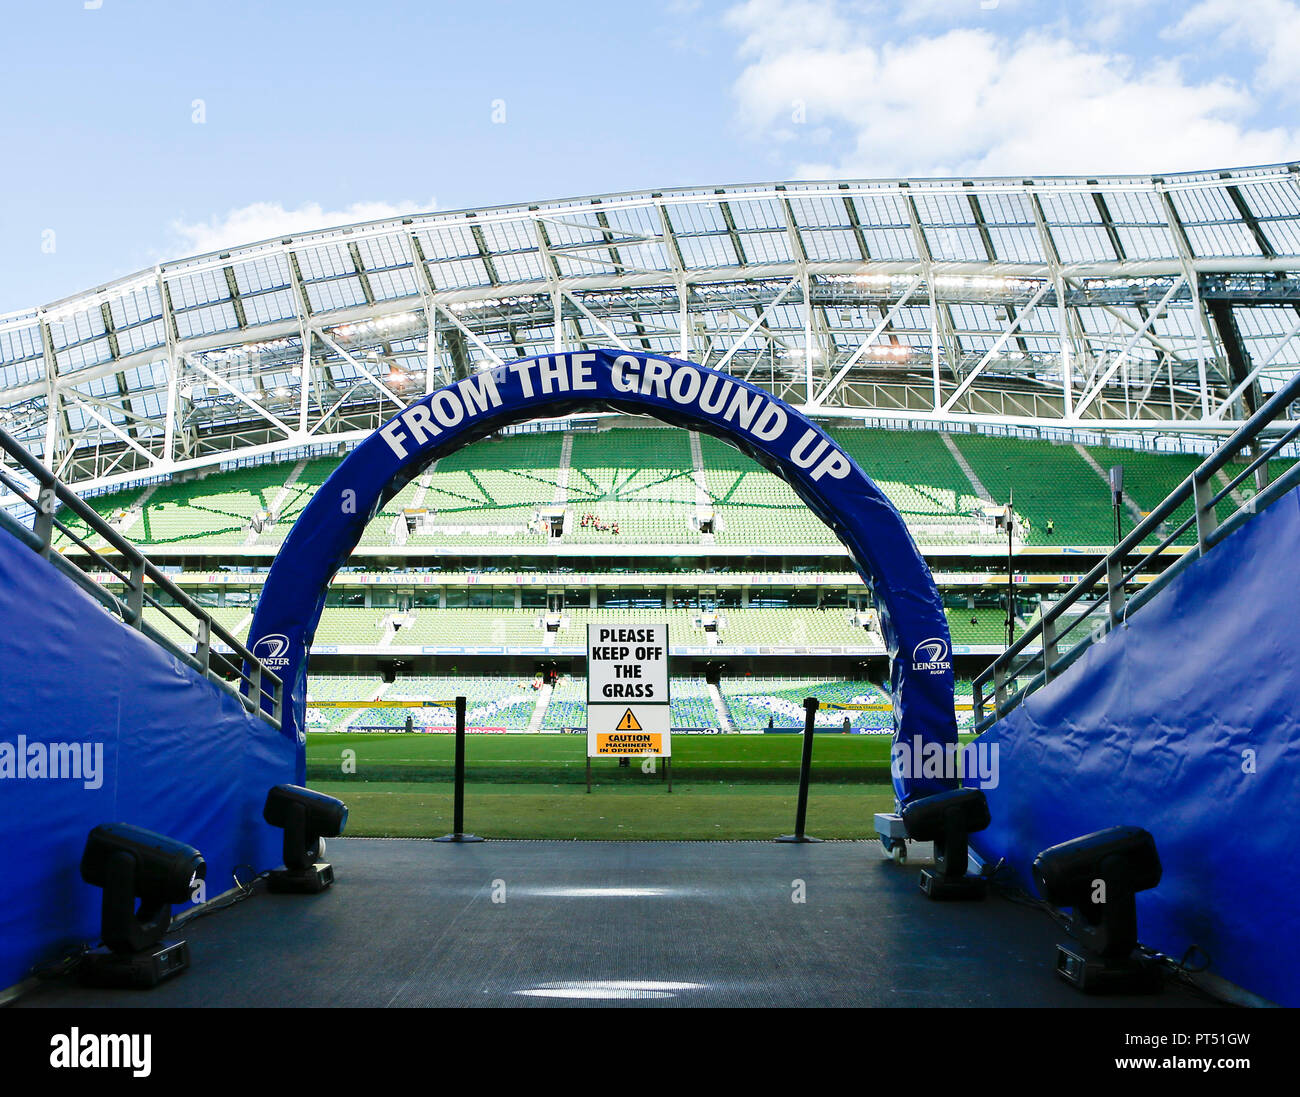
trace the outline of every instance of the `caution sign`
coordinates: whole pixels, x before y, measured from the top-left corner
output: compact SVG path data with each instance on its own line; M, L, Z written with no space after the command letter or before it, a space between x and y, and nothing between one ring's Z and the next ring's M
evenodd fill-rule
M588 748L590 756L646 756L671 757L670 707L666 705L638 705L631 706L588 706Z
M670 686L668 666L668 628L666 624L645 625L625 624L616 625L588 624L588 757L671 756Z

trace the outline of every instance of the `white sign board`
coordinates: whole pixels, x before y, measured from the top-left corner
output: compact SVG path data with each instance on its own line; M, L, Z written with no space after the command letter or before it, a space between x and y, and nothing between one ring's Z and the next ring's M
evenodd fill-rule
M588 624L588 757L671 756L671 735L668 654L668 627L666 623L650 625L628 624Z

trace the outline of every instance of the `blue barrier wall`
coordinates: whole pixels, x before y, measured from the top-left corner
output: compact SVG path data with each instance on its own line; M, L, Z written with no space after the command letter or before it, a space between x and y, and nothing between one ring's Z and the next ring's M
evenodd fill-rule
M1062 677L1038 692L981 738L999 747L999 782L987 792L993 823L971 842L986 861L1004 857L1031 893L1030 866L1038 850L1111 825L1139 825L1153 833L1165 872L1159 887L1138 897L1141 942L1178 959L1194 943L1210 955L1215 973L1282 1005L1300 1006L1300 877L1293 864L1300 833L1300 659L1294 639L1300 616L1300 493L1292 492L1191 565L1127 624L1093 647Z
M208 898L230 889L237 865L260 871L280 864L282 833L261 821L261 809L268 787L294 778L295 748L265 721L248 715L234 696L199 675L144 636L120 623L61 573L5 532L0 530L0 842L0 874L5 894L0 906L0 989L19 983L35 964L57 960L65 951L98 936L100 891L80 881L79 861L88 831L101 822L123 821L152 829L197 847L206 858ZM50 777L54 755L61 773L71 770L71 754L50 750L53 744L75 745L89 768L80 778Z

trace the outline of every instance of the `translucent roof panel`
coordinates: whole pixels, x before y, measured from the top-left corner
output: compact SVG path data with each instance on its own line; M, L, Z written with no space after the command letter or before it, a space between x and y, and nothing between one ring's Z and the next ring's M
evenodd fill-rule
M1090 225L1076 226L1049 226L1049 233L1062 263L1084 263L1100 261L1112 261L1118 257L1109 235L1103 227Z
M273 254L252 261L233 265L238 290L241 295L247 295L264 290L289 287L292 283L288 259L286 254Z
M313 313L327 312L365 304L366 298L361 282L358 278L350 277L317 282L308 282L305 286L309 303Z
M849 228L852 223L849 218L848 209L843 198L837 196L820 198L794 197L789 200L791 212L797 226L802 230L813 228Z
M0 330L0 387L14 387L41 379L44 375L44 360L40 329L36 323L11 326Z
M1251 211L1257 218L1274 217L1300 218L1300 182L1293 176L1290 180L1283 182L1263 182L1239 187L1238 191Z
M1037 263L1045 262L1040 236L1036 227L1011 227L991 226L987 229L994 254L992 258L1004 262Z
M819 229L801 228L800 235L806 256L811 261L836 262L846 262L859 261L865 258L859 245L855 233L850 229Z
M328 246L324 247L299 249L295 252L302 276L306 281L311 281L355 273L357 268L348 250L340 246Z
M235 311L231 303L227 302L211 307L176 310L175 317L178 333L181 338L189 338L221 332L237 331L238 327Z
M168 279L167 285L171 296L172 307L179 310L213 302L229 300L230 296L229 288L223 274L220 270L213 269L194 273L181 274Z
M492 284L484 264L479 258L465 261L433 262L428 263L429 276L435 289L458 288L477 286L487 286Z
M995 257L989 255L979 231L972 227L957 227L926 225L922 228L932 257L936 261L986 262Z

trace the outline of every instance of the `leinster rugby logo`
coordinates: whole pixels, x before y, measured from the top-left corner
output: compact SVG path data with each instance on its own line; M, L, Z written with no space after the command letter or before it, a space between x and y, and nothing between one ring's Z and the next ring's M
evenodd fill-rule
M949 644L941 638L931 638L917 644L913 653L913 671L928 671L932 674L937 674L952 670Z
M252 652L266 667L277 668L287 667L289 663L286 653L289 646L288 637L282 634L272 634L262 638L253 645Z

